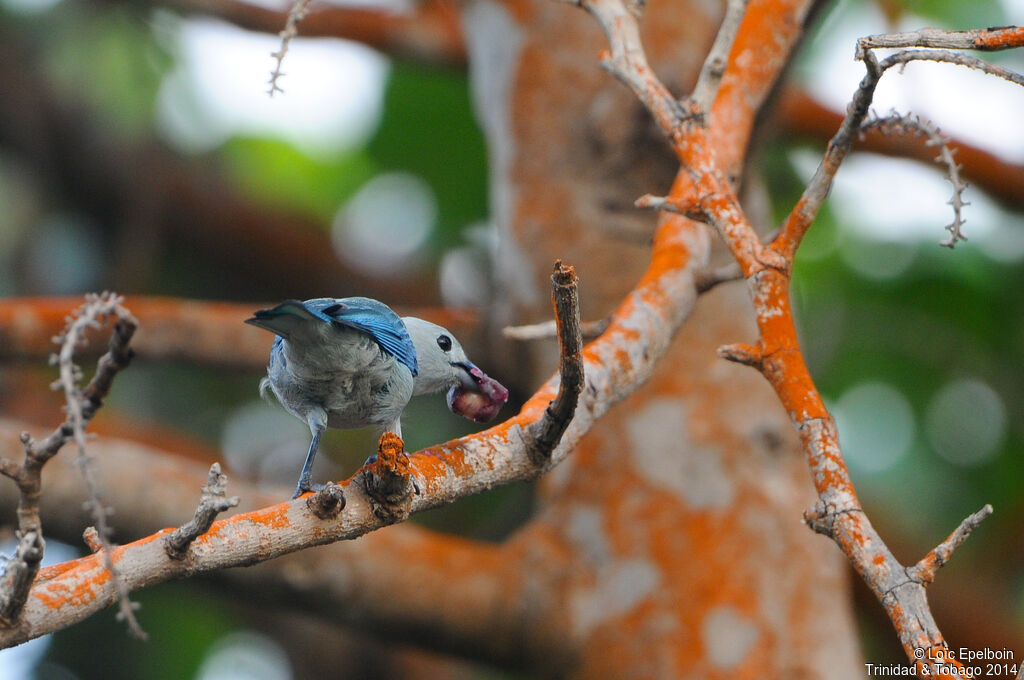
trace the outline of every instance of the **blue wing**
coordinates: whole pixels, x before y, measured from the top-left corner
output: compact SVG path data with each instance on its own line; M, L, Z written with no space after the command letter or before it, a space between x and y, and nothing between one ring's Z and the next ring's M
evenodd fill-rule
M292 330L299 324L312 320L316 320L352 328L368 334L386 351L408 367L414 376L418 374L416 349L406 328L400 317L386 305L373 299L361 297L339 298L318 298L305 301L289 300L271 309L258 311L246 322L269 330L286 339Z

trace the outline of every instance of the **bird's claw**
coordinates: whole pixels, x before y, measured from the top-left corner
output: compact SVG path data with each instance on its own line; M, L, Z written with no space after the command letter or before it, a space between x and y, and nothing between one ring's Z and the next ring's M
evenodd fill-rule
M312 484L300 482L297 486L295 491L291 499L293 500L308 492L317 492L324 488L325 484Z

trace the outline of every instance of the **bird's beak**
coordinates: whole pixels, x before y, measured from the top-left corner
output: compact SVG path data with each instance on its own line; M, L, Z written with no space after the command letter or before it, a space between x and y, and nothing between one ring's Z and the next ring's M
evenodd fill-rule
M502 384L487 375L472 363L466 362L455 365L462 369L459 373L459 383L451 388L447 395L448 407L452 412L479 423L488 422L495 417L503 404L508 400L509 392Z

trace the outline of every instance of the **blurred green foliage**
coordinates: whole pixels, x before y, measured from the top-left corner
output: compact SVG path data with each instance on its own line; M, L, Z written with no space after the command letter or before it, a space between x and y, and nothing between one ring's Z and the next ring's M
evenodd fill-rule
M435 251L440 252L456 243L463 227L487 217L487 185L489 179L484 141L471 109L466 74L395 60L385 96L384 111L378 132L368 145L367 152L386 170L404 170L418 175L425 179L434 191L440 213L434 240Z

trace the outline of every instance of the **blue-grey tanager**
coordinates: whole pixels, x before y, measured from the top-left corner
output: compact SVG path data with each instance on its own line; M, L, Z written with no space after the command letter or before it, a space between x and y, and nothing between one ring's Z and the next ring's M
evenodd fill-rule
M269 388L286 410L309 425L312 439L293 498L311 489L310 474L320 438L327 427L345 429L372 426L401 435L400 416L412 396L447 391L447 405L455 413L482 423L491 420L508 398L508 390L470 362L458 341L445 328L415 317L401 318L384 303L364 297L288 300L270 309L257 311L246 322L277 334L271 350L267 377L260 382L261 394Z

